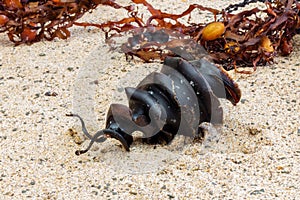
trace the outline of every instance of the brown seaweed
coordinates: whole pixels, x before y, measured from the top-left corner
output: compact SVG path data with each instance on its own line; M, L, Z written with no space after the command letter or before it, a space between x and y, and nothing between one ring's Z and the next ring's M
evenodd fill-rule
M107 33L108 41L115 37L125 34L131 34L126 44L122 44L122 49L127 55L136 56L148 62L158 59L163 61L165 57L174 55L174 52L170 51L170 43L180 45L184 43L181 38L176 37L163 43L161 38L156 37L158 41L148 39L145 35L158 35L162 32L170 34L170 39L177 32L186 36L183 40L190 39L195 40L207 50L215 63L221 64L226 70L235 69L239 66L254 66L254 72L257 65L265 65L272 62L275 55L280 54L285 56L290 54L292 50L292 38L297 33L299 26L299 10L300 6L298 2L294 0L278 1L269 2L265 1L265 9L254 8L233 14L230 12L236 8L246 6L246 2L250 3L262 1L248 1L230 6L221 11L196 4L190 5L185 11L180 14L172 14L163 12L155 8L145 0L131 0L136 4L142 4L147 8L151 16L144 19L143 15L135 11L129 11L130 17L115 22L111 21L104 24L76 23L76 25L87 26L95 26L102 29L108 28ZM185 25L178 20L183 17L191 14L194 9L210 12L214 15L215 22L207 24L203 23L193 23L188 21ZM217 34L211 39L207 40L204 36L208 29L208 26L216 26L209 30L216 30L221 23L224 27L224 30L220 28L220 33L211 31L211 35ZM244 73L251 73L251 71L240 71Z
M275 54L289 55L293 49L291 40L299 28L299 14L300 4L295 0L278 0L266 1L264 9L255 8L232 13L250 3L259 2L265 2L262 0L249 0L229 6L221 10L214 9L197 4L192 4L183 12L179 14L167 13L155 8L145 0L132 0L132 5L126 6L119 5L112 0L46 0L40 1L20 0L2 0L0 4L0 32L6 32L10 40L17 44L38 42L43 39L52 40L57 37L64 40L70 36L68 28L73 25L84 26L94 26L106 32L107 41L111 43L113 39L122 35L129 35L126 43L121 45L122 51L131 56L136 56L147 62L155 60L163 60L167 56L177 55L172 49L185 48L188 40L194 40L206 49L214 62L220 64L227 70L234 69L238 66L254 66L254 71L257 65L264 65L272 62ZM94 9L99 5L105 5L117 9L121 8L127 10L128 16L118 21L110 21L100 24L75 22L86 13ZM193 22L189 20L182 22L183 17L190 16L194 9L214 14L214 21L210 23ZM150 17L145 17L135 6L143 6L149 11ZM210 32L215 37L206 37L210 30L218 28L219 32ZM146 35L156 39L149 41ZM164 38L153 37L156 35ZM170 38L162 42L166 37Z
M51 40L55 38L66 39L71 36L68 28L72 26L74 22L83 16L87 12L89 12L96 8L99 4L111 6L117 9L122 8L122 7L110 0L43 0L39 1L31 0L0 0L0 32L7 32L9 39L17 45L24 43L29 44L41 41L42 39ZM131 8L125 8L129 10Z

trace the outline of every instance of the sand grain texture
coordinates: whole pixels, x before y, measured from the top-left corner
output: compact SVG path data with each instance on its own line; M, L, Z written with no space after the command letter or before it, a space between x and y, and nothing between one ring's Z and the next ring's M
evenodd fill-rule
M145 75L161 66L160 64L147 64L136 61L126 62L124 54L116 52L108 52L109 48L104 42L104 35L98 30L91 28L72 27L72 37L66 41L59 40L39 42L30 46L22 45L14 47L4 34L0 34L0 146L0 199L23 199L28 198L47 199L203 199L295 199L300 196L300 126L299 122L300 76L300 37L295 37L294 42L295 46L294 51L289 57L276 59L277 63L271 66L261 67L252 75L247 75L231 73L243 92L242 101L235 107L225 101L221 101L225 114L222 134L213 135L214 130L210 131L213 141L203 144L184 141L181 137L172 146L148 146L137 143L132 146L130 153L123 151L117 141L109 140L101 145L95 145L90 152L81 156L76 156L73 151L85 147L88 143L82 135L78 120L66 117L66 113L78 111L86 118L90 132L104 127L105 114L111 102L125 102L123 89L125 85L135 86ZM99 22L124 16L124 11L117 11L104 7L99 7L95 12L86 15L81 21ZM193 1L178 1L153 1L154 5L164 10L180 12ZM203 3L206 5L218 8L224 7L233 1L224 2L219 0ZM55 92L58 96L45 96L46 92ZM209 21L212 16L204 17L200 19ZM75 131L72 135L69 128Z

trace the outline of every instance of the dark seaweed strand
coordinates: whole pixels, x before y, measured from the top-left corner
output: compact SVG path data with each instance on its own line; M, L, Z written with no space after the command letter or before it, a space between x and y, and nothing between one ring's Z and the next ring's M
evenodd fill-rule
M83 120L79 115L75 114L66 114L66 116L73 117L77 117L80 121L82 126L82 130L85 135L91 140L88 147L86 149L82 150L78 150L74 153L77 155L80 155L86 153L96 141L98 143L104 142L107 138L105 136L107 135L120 141L123 146L126 150L127 151L129 151L129 147L126 141L120 134L115 131L107 129L104 129L99 131L93 136L89 134L86 128L85 124Z
M267 1L268 0L245 0L242 2L234 4L231 4L223 10L225 10L225 12L230 13L246 6L251 3L261 2L263 3ZM271 2L272 2L272 0L268 1Z
M83 120L79 115L75 114L66 114L66 116L73 117L77 117L80 121L82 126L82 130L85 135L90 139L91 139L91 141L88 147L84 150L78 150L74 153L77 155L79 155L85 153L90 149L94 142L98 142L98 143L102 142L106 140L106 137L104 137L104 132L103 130L99 131L93 136L89 134L86 128L85 124Z
M73 113L69 114L66 114L66 116L73 117L77 117L80 121L82 126L82 130L85 135L90 139L94 138L93 137L93 136L89 134L86 128L85 124L83 120L79 115L75 114L71 114Z
M87 148L83 150L79 150L75 151L76 156L77 155L80 155L86 153L92 146L94 142L102 142L106 140L106 138L104 136L104 130L100 130L102 131L99 131L92 137L88 147Z
M77 155L80 155L86 153L92 146L95 142L99 143L103 142L108 138L104 137L107 135L111 137L112 138L114 138L121 142L126 151L129 151L129 147L126 141L118 132L108 129L104 129L99 131L92 137L88 147L87 148L83 150L79 150L75 151L76 156Z

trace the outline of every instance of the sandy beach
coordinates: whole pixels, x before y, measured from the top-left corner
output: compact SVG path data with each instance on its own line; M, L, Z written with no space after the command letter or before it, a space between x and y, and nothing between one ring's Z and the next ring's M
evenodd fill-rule
M101 144L95 144L89 152L80 156L75 155L74 151L87 147L89 141L84 137L78 119L66 117L66 113L79 113L86 121L87 127L91 133L104 128L106 112L111 103L126 103L124 86L136 86L141 79L151 72L160 69L161 63L143 63L137 59L126 61L125 55L117 51L110 51L104 40L104 33L97 29L74 26L70 29L72 36L66 40L43 41L29 46L25 45L14 46L8 39L6 34L0 34L0 177L0 199L181 199L297 199L300 195L300 115L300 59L300 37L296 35L293 41L294 51L287 57L277 57L274 64L259 68L251 75L229 72L242 91L242 100L235 106L226 100L221 100L224 113L224 124L218 131L209 126L209 139L203 143L190 141L180 137L169 146L154 146L136 143L131 146L130 152L125 152L117 140L109 139ZM80 21L98 23L127 15L124 11L100 6L93 12L85 15ZM178 13L197 1L156 1L152 4L165 11ZM226 7L231 1L216 0L202 3L204 5L219 8ZM209 20L212 16L204 17L200 20ZM128 1L123 0L118 2L125 5Z

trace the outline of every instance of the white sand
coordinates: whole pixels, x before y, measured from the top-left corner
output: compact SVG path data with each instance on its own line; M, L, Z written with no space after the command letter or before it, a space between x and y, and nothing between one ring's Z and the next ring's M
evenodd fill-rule
M186 142L182 144L182 139L170 146L148 146L137 143L133 144L129 153L121 149L118 141L108 140L102 144L96 144L89 153L79 156L75 155L73 151L87 147L88 141L80 145L76 144L82 142L82 135L78 120L66 117L66 113L78 111L86 118L89 130L94 131L104 127L105 115L110 103L118 102L124 83L133 86L153 69L158 68L161 64L146 64L136 61L126 62L124 55L117 52L109 52L102 33L98 29L76 27L72 29L72 37L66 41L57 40L50 42L42 42L29 46L23 45L15 47L8 40L5 34L0 35L0 119L0 199L23 199L27 198L48 199L85 199L89 198L108 199L268 199L297 199L300 195L300 125L299 121L300 77L300 37L295 37L294 42L295 46L294 51L289 57L277 59L277 64L260 68L253 75L247 75L231 73L243 92L241 103L234 107L226 101L222 101L225 116L222 133L215 136L220 140L205 143L210 147L205 148L199 143ZM126 15L121 11L116 11L109 8L100 7L82 20L98 22ZM190 2L176 1L156 1L155 5L171 10L182 11ZM223 0L206 2L217 8L224 7ZM45 96L48 91L57 93L57 97ZM73 128L77 133L70 135L69 128ZM89 83L98 79L99 85ZM81 103L85 99L85 108ZM98 72L93 71L97 65ZM86 75L92 78L85 79ZM87 112L81 111L89 108Z

